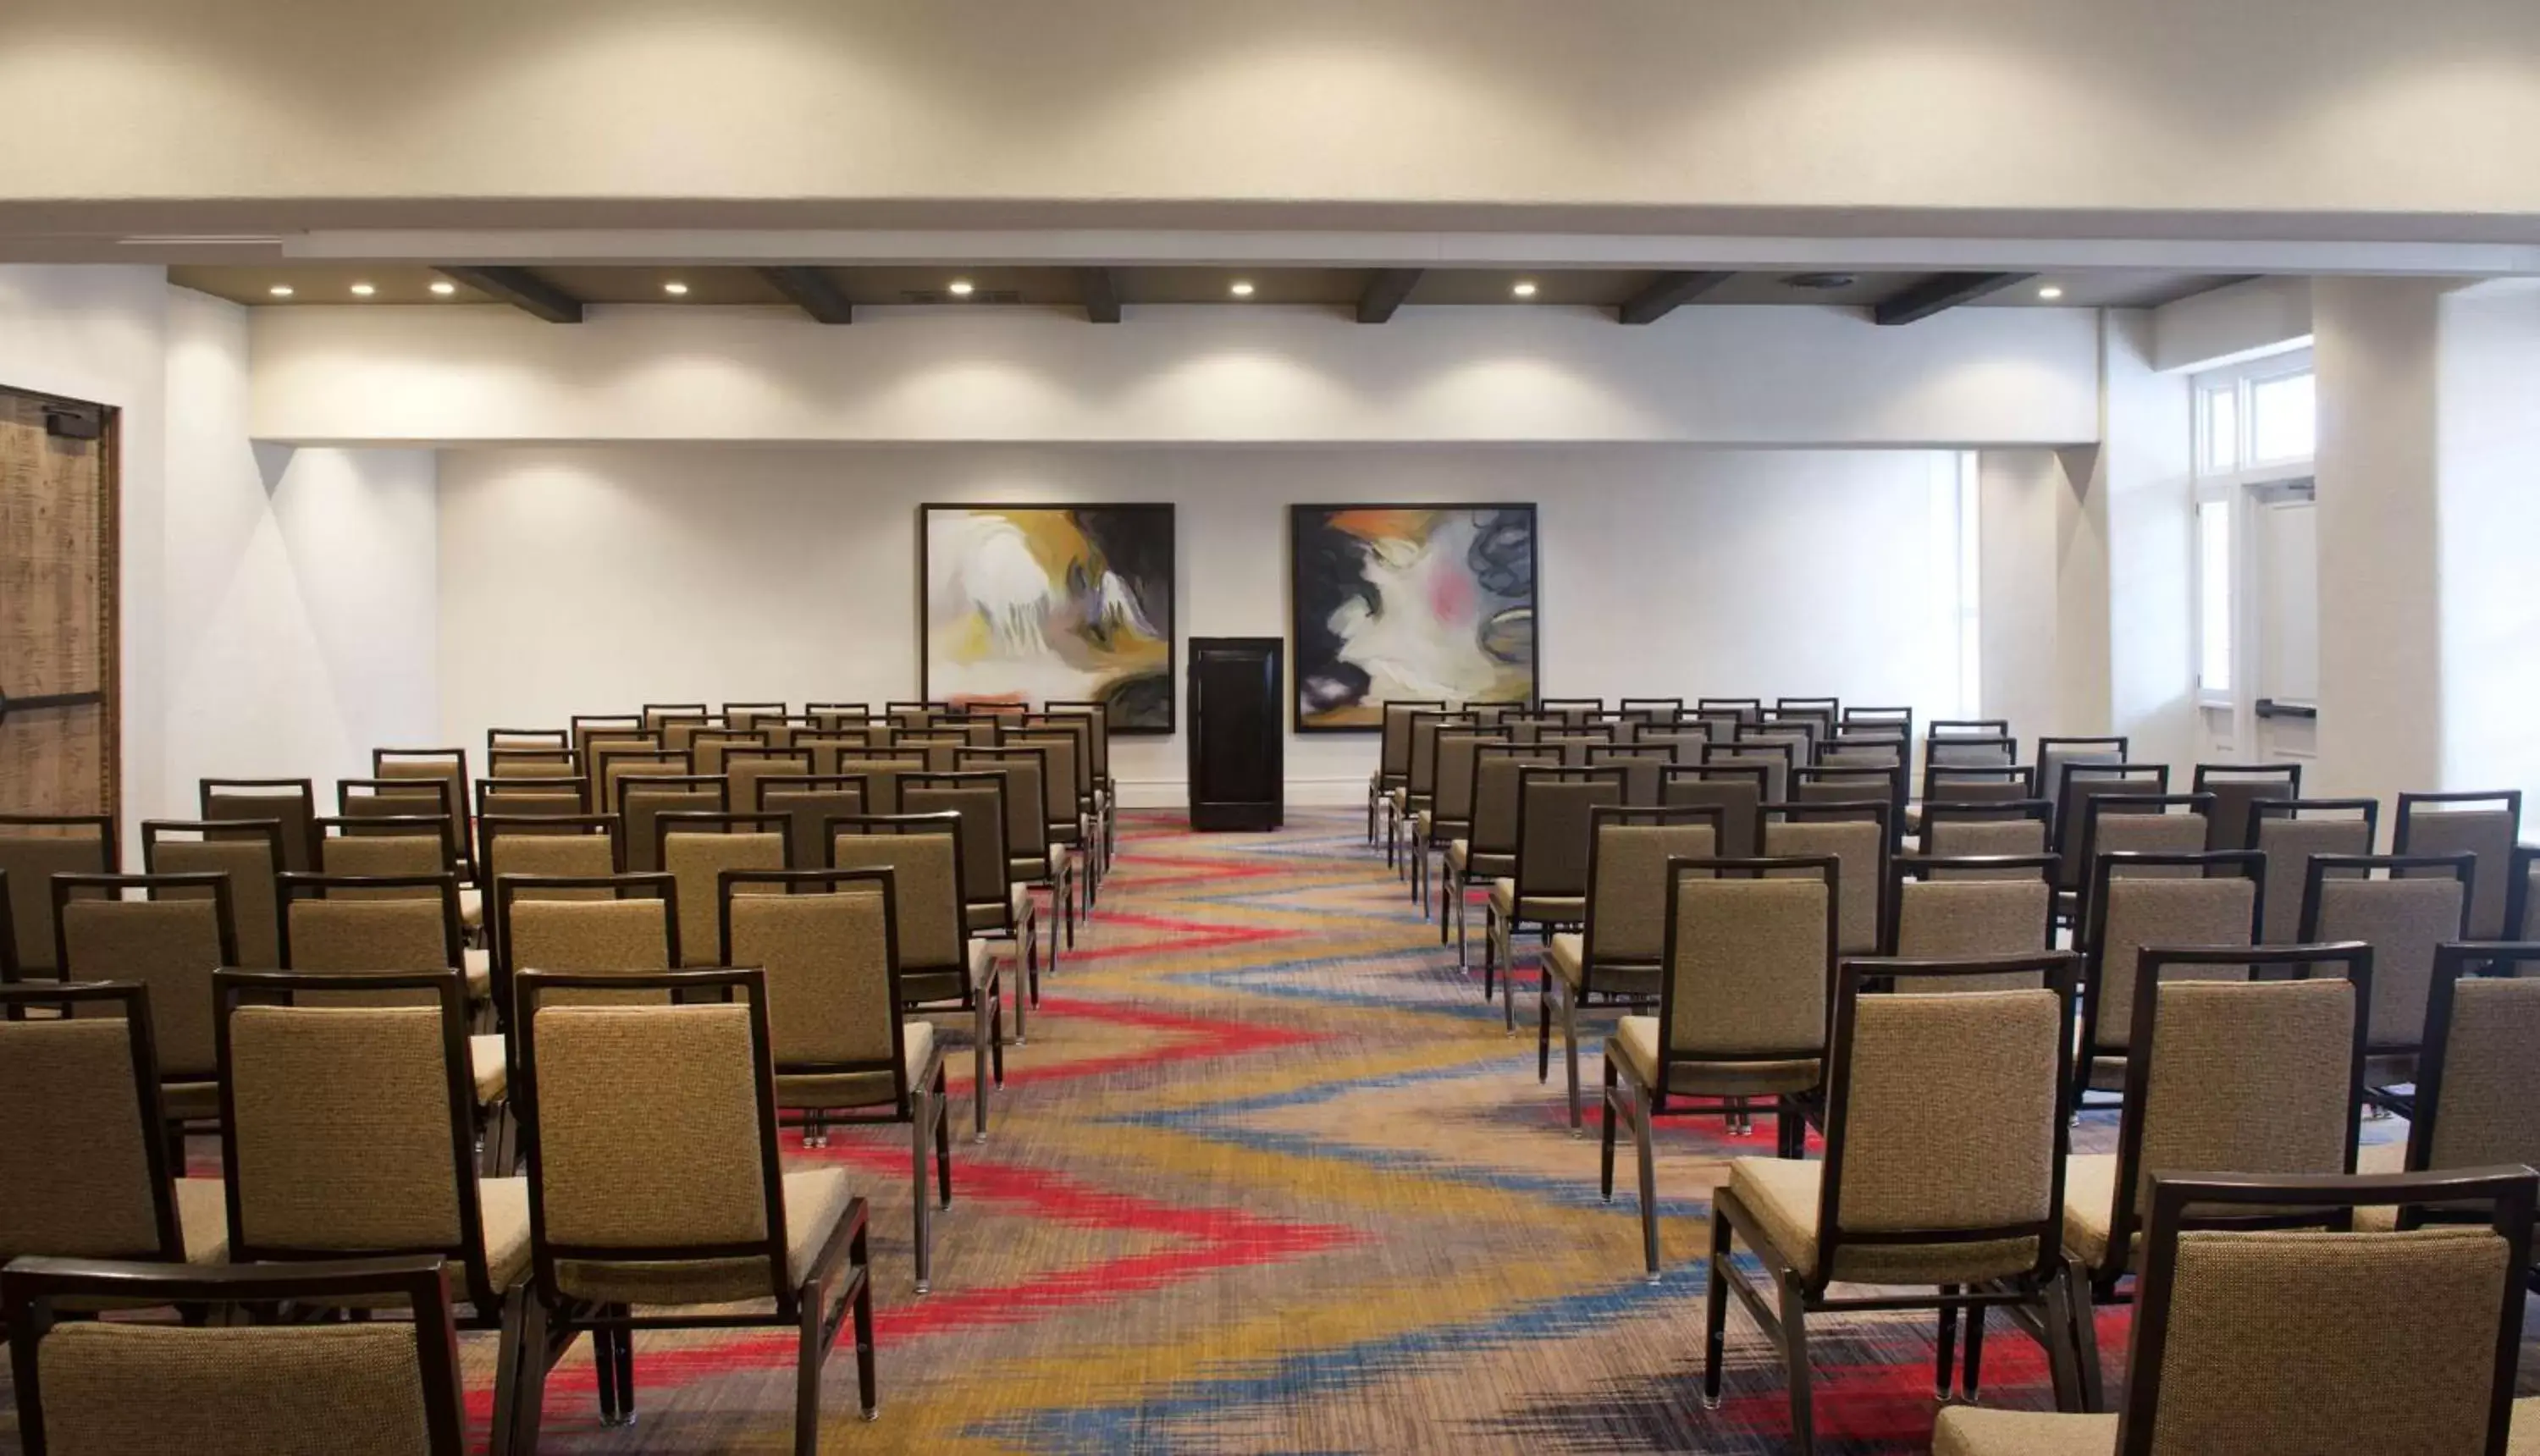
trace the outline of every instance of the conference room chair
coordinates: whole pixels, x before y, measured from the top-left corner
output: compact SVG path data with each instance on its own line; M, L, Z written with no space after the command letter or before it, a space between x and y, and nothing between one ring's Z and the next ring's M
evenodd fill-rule
M2415 1084L2427 1023L2434 963L2440 946L2466 938L2475 862L2470 855L2445 856L2313 856L2307 864L2299 925L2300 941L2359 940L2373 947L2373 997L2367 1015L2365 1086L2373 1108L2408 1113L2413 1099L2393 1088Z
M2540 937L2540 846L2520 846L2514 851L2506 916L2508 934L2522 941Z
M1712 742L1704 750L1703 767L1749 767L1761 770L1763 777L1760 792L1764 802L1787 801L1792 771L1801 761L1794 743L1785 737L1769 741L1741 738L1728 743Z
M1011 943L970 936L963 922L959 880L961 822L957 811L915 815L835 817L826 824L828 868L888 870L897 937L900 993L905 1011L958 1010L972 1017L974 1143L987 1142L990 1090L1004 1085L1003 972L1011 957ZM1023 1015L1018 1005L1019 1033Z
M1494 966L1498 972L1507 1029L1515 1033L1516 965L1515 942L1523 929L1531 925L1546 941L1554 932L1585 924L1594 808L1625 804L1625 778L1621 769L1527 767L1518 769L1516 865L1511 876L1493 880L1485 904L1485 989ZM1551 974L1538 963L1538 976Z
M820 774L811 750L793 746L742 745L727 749L717 770L726 780L726 806L737 811L758 811L761 807L759 784L769 778L799 778Z
M383 781L403 779L434 780L447 786L444 799L451 811L461 817L461 847L473 844L464 821L468 807L469 775L467 750L463 746L441 748L375 748L372 753L372 779Z
M1008 736L1018 743L1028 744L1034 736L1064 732L1073 742L1072 766L1076 797L1075 818L1082 825L1081 842L1085 905L1089 917L1098 898L1100 883L1108 867L1108 804L1100 789L1102 769L1094 757L1097 715L1088 712L1043 712L1022 714L1010 727Z
M1461 710L1472 715L1477 725L1484 727L1506 727L1511 720L1527 717L1532 712L1532 705L1524 699L1468 701L1458 705Z
M693 703L643 704L641 708L641 723L646 731L663 732L669 724L679 721L708 722L711 716L707 705L701 702Z
M478 819L479 855L489 888L504 873L606 875L623 871L625 850L614 815L576 814L570 815L482 816ZM491 900L487 925L491 926Z
M1875 955L1881 947L1893 842L1886 800L1862 800L1853 802L1765 804L1761 854L1766 858L1799 861L1832 858L1840 865L1837 956Z
M2089 910L2076 936L2084 956L2081 1078L2091 1087L2104 1087L2120 1076L2132 1030L2140 967L2148 947L2243 947L2256 945L2263 915L2263 860L2254 852L2201 852L2173 854L2129 853L2103 855L2093 867L2085 903ZM2189 962L2189 972L2213 978L2244 979L2247 959L2199 968Z
M282 825L285 870L306 871L316 868L318 853L316 823L318 808L311 779L231 779L203 778L198 785L198 818L205 820L274 820Z
M1540 715L1572 727L1583 725L1592 720L1604 711L1604 699L1592 697L1555 698L1546 697L1538 699L1535 706Z
M843 771L843 762L849 755L871 751L874 747L869 732L850 727L843 729L796 730L780 745L771 744L772 749L808 755L810 773L816 776L833 776Z
M620 781L634 777L667 777L690 775L691 769L685 751L666 749L656 735L611 735L597 738L586 756L594 803L602 811L624 813Z
M648 735L641 715L573 715L568 719L569 745L589 767L596 742L604 739L634 738L658 747L658 737Z
M1616 746L1618 739L1614 726L1600 722L1588 723L1543 728L1537 732L1534 741L1537 746L1559 748L1566 766L1587 767L1592 752L1598 748Z
M491 728L487 730L486 737L489 764L493 753L514 750L573 750L576 746L571 728Z
M615 1365L613 1424L634 1418L633 1334L645 1329L792 1328L798 1335L794 1451L811 1456L819 1448L819 1373L843 1321L852 1311L861 1410L868 1421L878 1415L866 1213L840 1168L786 1172L780 1162L767 974L722 968L617 979L530 971L521 977L521 1059L530 1188L532 1284L518 1344L526 1351L567 1344L587 1329ZM519 1359L502 1368L514 1381L512 1451L537 1450L545 1375L537 1360ZM612 979L630 980L675 1004L634 1006L547 1005L550 994L614 988Z
M727 703L721 706L719 721L726 728L746 732L757 729L767 722L785 719L789 714L789 704L779 701Z
M2045 796L2054 805L2051 827L2054 850L2062 860L2058 886L2069 897L2077 897L2086 886L2091 865L2082 846L2090 821L2089 800L2101 796L2159 797L2168 795L2168 773L2166 765L2077 763L2065 763Z
M859 729L873 718L872 708L869 702L810 702L805 704L802 715L824 731Z
M1679 766L1662 771L1661 802L1664 807L1711 804L1722 808L1722 857L1744 858L1757 854L1762 834L1762 805L1774 797L1769 792L1770 766L1756 762L1713 762L1706 751L1706 762L1692 767Z
M688 773L683 759L668 754L614 759L609 768L610 794L605 805L621 819L629 867L646 871L665 868L659 859L659 823L663 815L674 813L714 813L732 810L728 781L721 777Z
M1060 911L1068 942L1072 949L1079 921L1092 915L1093 855L1090 850L1091 833L1081 786L1086 773L1081 740L1069 728L1005 730L996 753L1039 752L1040 756L1041 800L1048 860L1042 872L1052 874L1053 909Z
M197 1266L48 1258L25 1260L0 1272L0 1317L9 1329L19 1414L19 1439L29 1456L190 1450L278 1452L362 1451L367 1456L462 1456L468 1448L449 1291L441 1259L362 1259L287 1265ZM105 1304L197 1311L216 1306L258 1310L252 1324L175 1328L158 1321L60 1318L61 1311ZM329 1305L388 1311L401 1317L352 1325L285 1322L266 1310Z
M1696 766L1701 762L1704 750L1712 740L1710 725L1691 719L1681 719L1666 725L1644 725L1635 735L1633 747L1644 750L1664 750L1675 766Z
M2041 855L1954 857L1901 856L1892 861L1880 953L1896 960L1938 960L2033 955L2053 948L2052 856ZM1988 989L1983 982L1954 978L1926 990Z
M1519 773L1528 768L1561 766L1559 751L1528 744L1486 742L1475 746L1472 767L1472 823L1467 838L1449 840L1444 858L1445 892L1455 923L1458 968L1467 965L1469 891L1475 883L1487 885L1516 872ZM1488 961L1486 948L1484 989L1486 1002L1493 992L1493 969Z
M1879 706L1863 705L1844 707L1837 725L1838 730L1855 728L1873 728L1891 731L1907 741L1912 741L1915 722L1915 710L1909 706Z
M1037 748L965 750L950 773L933 773L918 782L938 789L962 782L962 775L986 775L997 781L1004 819L1003 839L1010 895L1019 893L1028 899L1033 887L1047 891L1049 906L1047 964L1056 969L1063 930L1073 944L1072 879L1077 866L1073 856L1050 841L1046 807L1049 801L1047 755ZM908 802L904 790L902 809L907 812L935 811L948 805Z
M1446 943L1450 916L1445 903L1448 879L1442 862L1455 843L1472 839L1477 753L1484 744L1507 742L1505 729L1477 725L1446 729L1439 734L1435 797L1432 807L1415 817L1412 845L1416 859L1415 879L1424 915L1428 912L1431 856L1436 853L1443 865L1436 880L1441 888L1438 920L1440 944Z
M1018 1040L1023 1039L1027 1019L1026 1003L1037 1005L1039 975L1042 969L1037 905L1028 885L1015 879L1016 859L1007 842L1008 825L1014 821L1005 804L1010 792L1021 795L1028 805L1038 798L1029 787L1017 787L1007 774L1011 771L1028 772L1031 765L1017 761L1009 771L910 776L901 784L901 812L912 814L954 812L960 817L961 887L965 928L971 936L1013 942L1023 972L1017 996ZM1048 938L1048 969L1057 969L1058 943L1054 930Z
M947 1210L953 1199L945 1053L932 1022L908 1014L901 974L890 869L732 870L726 874L721 934L730 960L765 971L778 1115L793 1114L809 1145L827 1145L832 1123L906 1124L911 1129L915 1282L920 1295L931 1290L930 1144L936 1193Z
M1680 697L1626 697L1619 699L1616 711L1623 716L1634 719L1645 727L1670 727L1679 723L1685 712L1685 700Z
M2078 1280L2072 1332L2081 1355L2082 1410L2105 1409L2092 1307L2122 1301L2121 1283L2140 1267L2141 1191L2150 1172L2210 1169L2260 1175L2353 1174L2362 1108L2365 1016L2371 994L2372 952L2359 941L2272 948L2221 945L2187 948L2167 942L2141 953L2140 967L2105 1010L2085 1007L2085 1016L2126 1020L2117 1150L2069 1158L2063 1243ZM2256 968L2289 974L2293 979L2247 980ZM2107 1040L2084 1035L2085 1052Z
M54 904L49 880L56 873L108 874L119 868L120 853L113 822L108 816L0 814L0 882L8 887L8 912L13 925L12 949L17 975L39 979L57 979Z
M2212 796L2111 792L2089 792L2076 797L2079 824L2064 863L2067 902L2058 907L2067 923L2079 925L2086 919L2086 907L2079 903L2090 880L2087 871L2103 854L2176 855L2209 851L2215 803ZM2147 868L2141 873L2184 875L2195 873L2190 868Z
M2051 824L2051 801L2044 799L2036 785L2033 767L2007 762L1996 765L1955 765L1927 760L1922 781L1921 807L1926 813L1935 805L2022 801L2033 798L2049 803L2049 820Z
M1910 760L1910 740L1894 730L1851 725L1839 725L1828 734L1817 740L1815 763L1821 766L1895 770L1901 777L1907 773Z
M475 1088L463 987L455 971L342 975L225 971L215 981L230 1257L240 1263L303 1263L336 1256L439 1258L463 1315L453 1312L457 1329L504 1332L505 1359L516 1359L531 1258L527 1179L480 1176L475 1155ZM364 996L383 988L415 993L424 1005L358 1007L326 1005L337 994ZM565 1350L552 1341L526 1355L552 1368ZM494 1430L508 1429L510 1412L495 1411Z
M1094 801L1095 822L1099 827L1100 871L1107 872L1116 848L1116 787L1110 762L1111 716L1108 704L1092 700L1049 700L1043 704L1043 716L1080 719L1087 728L1092 786ZM1370 803L1370 840L1373 844L1375 805Z
M1822 857L1803 860L1758 858L1671 859L1667 866L1665 927L1657 1016L1623 1016L1605 1042L1600 1165L1600 1195L1611 1203L1617 1125L1628 1122L1635 1141L1645 1266L1653 1283L1659 1273L1652 1122L1658 1116L1700 1109L1669 1105L1690 1098L1741 1107L1753 1097L1776 1098L1778 1155L1797 1159L1804 1149L1805 1123L1800 1099L1822 1087L1839 922L1839 863Z
M2506 906L2518 841L2522 797L2519 791L2402 794L2397 798L2393 853L2403 856L2470 853L2478 858L2472 892L2469 935L2480 939L2501 939L2506 933Z
M277 879L282 862L281 824L277 821L202 821L145 820L140 827L144 871L153 874L214 873L227 875L236 935L236 966L248 969L272 969L280 967L280 902ZM162 892L167 898L209 897L211 890L169 889Z
M1402 784L1390 792L1387 824L1387 861L1411 886L1412 898L1419 898L1416 858L1416 824L1419 813L1433 810L1437 776L1437 746L1439 734L1447 728L1478 726L1471 714L1455 711L1423 709L1409 714L1407 769Z
M736 779L735 802L745 811L782 814L787 818L792 864L810 867L824 862L827 819L868 813L866 783L862 775L803 773L768 773L751 780L749 797L742 798Z
M49 882L58 978L65 982L121 982L146 987L152 1010L152 1041L161 1081L161 1104L172 1139L189 1127L208 1125L220 1115L212 1031L211 976L216 969L234 964L238 956L232 889L226 874L56 874Z
M693 763L693 748L697 735L712 727L712 721L707 715L699 713L681 713L676 715L647 716L647 728L657 734L664 749L690 755Z
M687 810L662 812L656 819L652 867L673 878L680 931L680 964L701 968L732 964L723 958L719 930L723 875L734 870L771 871L792 868L790 821L782 814Z
M2008 719L1937 720L1928 725L1924 745L1925 767L1973 768L2009 767L2018 762L2017 746Z
M497 975L507 1027L517 1027L517 975L527 969L586 975L654 975L677 968L679 936L676 883L670 874L515 874L501 876L496 882ZM660 991L609 992L593 990L551 995L550 1004L624 1005L662 1003ZM486 1147L486 1166L499 1172L511 1168L519 1148L498 1139ZM496 1123L498 1134L517 1135L516 1119Z
M1907 774L1901 760L1891 758L1887 763L1822 764L1794 769L1790 783L1791 802L1801 804L1836 804L1874 800L1887 804L1886 822L1894 833L1902 833L1907 804Z
M2160 1456L2213 1452L2505 1452L2524 1448L2515 1435L2515 1377L2524 1304L2511 1273L2529 1258L2535 1178L2529 1168L2505 1166L2441 1175L2338 1178L2153 1171L2147 1201L2145 1255L2122 1411L2102 1417L1947 1407L1937 1418L1934 1456L2032 1456L2061 1452ZM2377 1209L2441 1200L2485 1228L2386 1233L2366 1230L2363 1215ZM2327 1231L2294 1235L2264 1227L2266 1211L2303 1210Z
M583 765L578 754L570 749L491 749L488 754L487 778L497 781L516 779L577 779L583 776Z
M726 774L729 756L736 752L767 749L770 745L764 731L722 728L707 727L691 735L686 745L692 770L696 774L712 776Z
M0 1121L0 1266L18 1258L47 1256L216 1264L226 1259L228 1242L221 1180L184 1178L180 1147L166 1135L174 1113L165 1099L149 987L138 981L0 985L0 1103L13 1111Z
M390 814L369 813L321 817L316 821L320 835L318 872L339 876L423 876L448 875L460 879L462 929L468 925L466 890L455 840L456 824L451 816L437 813Z
M1784 750L1784 771L1777 786L1777 797L1788 798L1788 773L1801 767L1813 765L1816 760L1816 746L1820 736L1813 718L1788 722L1769 720L1762 725L1741 727L1729 745L1715 748L1714 753L1734 752L1753 748L1778 746Z
M2194 768L2190 792L2213 796L2210 850L2240 850L2256 848L2252 807L2257 802L2300 799L2301 765L2296 763L2245 765L2200 763Z
M2250 847L2266 855L2264 943L2289 943L2299 938L2300 914L2309 858L2318 855L2372 855L2377 840L2378 800L2368 798L2254 800L2250 806Z
M1590 744L1587 749L1583 766L1589 768L1620 767L1625 773L1626 802L1632 806L1655 807L1659 805L1663 771L1678 763L1675 745L1667 743L1644 743L1637 741L1629 744Z
M1586 922L1581 932L1555 932L1546 947L1538 1018L1538 1081L1548 1081L1550 1031L1556 999L1563 1038L1570 1126L1575 1135L1585 1127L1579 1060L1578 1016L1582 1006L1652 1005L1658 1001L1665 936L1665 889L1670 859L1716 859L1722 810L1716 805L1661 807L1601 805L1591 808Z
M955 770L958 753L981 746L966 730L948 727L938 723L923 729L899 728L891 734L890 747L921 754L930 772L950 772Z
M835 776L859 778L868 813L899 813L899 783L904 776L929 774L925 750L867 746L863 749L841 750L834 770Z
M895 728L908 728L923 729L938 713L950 713L952 705L922 700L890 700L884 704L884 720Z
M2061 1106L2072 1055L2076 990L2074 956L2055 952L1974 960L1847 959L1839 968L1826 1078L1824 1159L1742 1157L1729 1160L1729 1183L1714 1197L1707 1284L1703 1405L1716 1410L1721 1401L1728 1302L1732 1293L1782 1355L1789 1377L1793 1450L1815 1450L1808 1317L1855 1310L1937 1309L1940 1320L1936 1391L1948 1400L1959 1316L1968 1322L1963 1387L1970 1400L1978 1394L1985 1320L1996 1307L2018 1311L2045 1350L2059 1405L2077 1398L2078 1376L2066 1331L2072 1294L2060 1248L2069 1131ZM2015 977L2042 985L1943 995L1870 990L1877 983L1907 982L1918 988L1963 977L1994 987ZM1730 1255L1741 1241L1760 1259L1771 1300ZM1835 1293L1836 1282L1882 1286L1872 1295Z
M560 776L479 780L476 786L475 817L479 822L488 817L580 816L595 812L587 779L577 776Z
M2039 797L1964 802L1927 802L1921 807L1920 842L1925 855L1938 858L2048 855L2055 859L2059 876L2062 859L2051 855L2051 803Z
M2359 1170L2368 1173L2455 1171L2486 1166L2518 1164L2540 1167L2540 1110L2530 1075L2531 1048L2540 1044L2540 943L2524 942L2456 942L2438 948L2430 979L2426 1028L2406 1142L2366 1144L2359 1153ZM2386 1225L2411 1227L2458 1219L2461 1211L2443 1206L2386 1210ZM2540 1289L2540 1277L2526 1276L2526 1283Z
M1695 712L1700 717L1722 721L1731 725L1746 725L1760 723L1764 704L1759 698L1743 698L1703 696L1696 699ZM1729 736L1724 733L1715 736Z
M2037 793L2056 801L2059 827L2064 810L2064 789L2068 765L2114 765L2129 762L2129 739L2123 735L2062 736L2047 735L2037 738L2035 752L2030 761L2036 770ZM2162 789L2154 792L2166 792L2165 775Z
M1777 696L1772 712L1786 719L1805 717L1814 720L1828 732L1843 716L1841 701L1835 697L1803 697Z

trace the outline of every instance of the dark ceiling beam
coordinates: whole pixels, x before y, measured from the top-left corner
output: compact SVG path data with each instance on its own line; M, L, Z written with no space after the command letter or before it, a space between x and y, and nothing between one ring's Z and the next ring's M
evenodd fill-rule
M1119 323L1122 316L1117 275L1114 269L1098 267L1085 267L1077 270L1080 293L1088 321L1094 323Z
M1735 275L1729 271L1669 271L1660 273L1638 294L1623 304L1618 312L1619 322L1632 325L1646 325L1720 286Z
M815 265L763 266L756 270L760 276L811 318L822 324L843 325L852 322L852 304L825 270Z
M1388 321L1407 299L1422 277L1425 270L1408 268L1376 269L1357 305L1356 318L1360 323L1380 324Z
M2034 278L2035 274L2022 272L1937 273L1909 286L1875 306L1872 317L1877 324L1891 326L1911 323Z
M583 321L583 302L524 267L440 265L435 269L446 277L553 323L579 323Z

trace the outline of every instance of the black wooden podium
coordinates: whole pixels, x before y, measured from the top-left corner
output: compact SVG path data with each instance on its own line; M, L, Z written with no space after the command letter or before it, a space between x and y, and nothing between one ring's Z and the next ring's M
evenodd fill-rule
M1284 642L1278 638L1193 638L1188 647L1186 737L1190 827L1197 831L1280 829L1284 815Z

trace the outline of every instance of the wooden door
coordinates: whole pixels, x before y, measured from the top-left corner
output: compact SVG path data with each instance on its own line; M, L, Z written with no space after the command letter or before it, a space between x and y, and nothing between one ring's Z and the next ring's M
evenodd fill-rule
M1189 819L1194 830L1268 830L1282 827L1284 793L1283 640L1274 638L1192 639L1189 644L1187 747Z
M106 408L0 388L0 813L116 814L119 773L116 674L115 412Z

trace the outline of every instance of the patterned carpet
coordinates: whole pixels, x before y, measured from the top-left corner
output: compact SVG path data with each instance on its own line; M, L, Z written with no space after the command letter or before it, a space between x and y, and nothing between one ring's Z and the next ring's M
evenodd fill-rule
M1706 1199L1730 1155L1771 1152L1771 1123L1731 1140L1715 1117L1661 1124L1664 1280L1643 1282L1626 1145L1615 1205L1597 1199L1593 1102L1586 1138L1568 1135L1559 1080L1535 1081L1529 985L1516 1041L1363 839L1357 814L1312 811L1276 836L1193 836L1163 816L1131 818L1096 921L1064 962L1010 1068L986 1147L955 1141L955 1207L938 1218L934 1292L914 1295L905 1130L839 1131L830 1147L790 1155L847 1165L873 1206L883 1415L874 1425L856 1420L852 1351L842 1347L828 1366L824 1449L1011 1452L1780 1451L1788 1425L1785 1379L1768 1344L1732 1309L1727 1405L1708 1415L1697 1404ZM773 1333L639 1339L637 1425L600 1426L590 1361L578 1351L550 1378L544 1449L561 1452L759 1452L788 1448L792 1338ZM1825 1318L1812 1326L1820 1449L1848 1454L1929 1449L1933 1324L1922 1315ZM1988 1403L2043 1407L2043 1361L2033 1344L1998 1325L1986 1354ZM463 1338L472 1416L489 1411L493 1336ZM954 1127L968 1131L967 1053L954 1054ZM2125 1344L2123 1313L2102 1324L2113 1372Z

